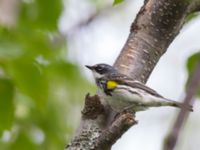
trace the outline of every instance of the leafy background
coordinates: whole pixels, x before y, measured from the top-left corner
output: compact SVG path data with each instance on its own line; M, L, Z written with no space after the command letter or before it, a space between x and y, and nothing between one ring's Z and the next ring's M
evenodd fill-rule
M58 30L58 21L62 11L63 11L63 5L61 0L52 1L44 0L34 0L32 1L22 1L20 4L19 16L16 25L13 27L7 27L3 25L0 26L0 138L0 149L3 150L36 150L43 149L54 150L63 149L68 140L73 130L78 123L80 112L80 103L83 103L83 98L86 92L92 91L94 86L91 86L82 75L77 65L68 61L67 56L67 44L65 40Z
M87 8L102 22L108 23L103 25L97 21L93 24L84 21L81 25L90 27L90 33L95 32L92 25L103 31L99 26L106 26L109 34L94 43L93 38L89 37L87 27L84 32L81 27L78 33L70 33L71 26L67 26L72 22L76 22L72 26L78 22L87 18L89 14L81 7L72 10L81 11L78 18L66 19L64 26L68 28L66 31L59 32L58 25L61 24L60 18L63 12L69 14L70 10L69 6L71 1L64 1L58 0L50 2L46 0L20 1L16 25L9 27L0 23L0 138L0 149L5 150L24 150L28 149L33 150L52 150L63 149L65 145L70 139L74 130L76 129L80 116L80 111L84 102L83 100L86 92L95 93L95 85L88 82L84 75L85 74L79 64L83 65L89 62L104 62L114 60L119 51L112 55L108 49L120 49L124 42L127 37L128 31L118 29L122 27L121 23L127 22L127 26L122 28L128 30L132 19L132 10L124 5L131 5L120 0L116 0L109 3L109 8L107 1L95 0L97 1L87 0L84 1L72 0L76 6L83 4ZM161 129L163 132L163 127L170 122L166 115L161 114L161 109L157 112L150 112L151 116L146 115L139 115L140 124L141 130L134 131L134 135L142 131L150 135L157 136L148 132L144 125L146 119L148 128L149 126L154 131L150 125L156 126L158 120L154 121L157 117L160 122L165 122ZM199 51L184 62L187 66L188 71L190 75L195 67L196 62L200 60ZM113 28L113 24L109 29L108 21L101 18L111 18L115 20L116 32ZM115 10L112 16L99 15L98 12L107 12L110 8ZM108 47L95 50L91 47L92 43L99 45L106 45ZM107 39L110 35L118 37L121 45L116 41L112 43L109 38ZM85 39L90 39L88 44L87 40L85 45L77 44L80 40L85 42ZM119 4L128 12L124 12L119 9ZM198 16L198 14L189 17L189 21ZM168 91L165 84L159 87L164 87L164 91ZM114 35L118 31L123 31L118 36ZM84 47L93 49L90 51L84 50ZM131 20L123 22L121 18L125 20L128 18ZM154 80L158 81L160 77L156 76ZM116 45L120 48L112 47L112 45ZM158 118L158 114L162 115L162 118ZM78 46L72 47L75 42ZM139 7L134 12L138 12ZM72 16L76 16L73 11ZM137 136L137 140L142 140ZM66 32L71 34L64 35ZM139 6L135 3L133 6ZM93 36L98 37L95 33ZM109 40L109 44L105 43ZM131 136L131 144L133 138ZM125 146L117 146L120 148ZM164 111L168 114L170 112ZM152 119L155 114L156 117ZM145 144L149 147L148 143Z

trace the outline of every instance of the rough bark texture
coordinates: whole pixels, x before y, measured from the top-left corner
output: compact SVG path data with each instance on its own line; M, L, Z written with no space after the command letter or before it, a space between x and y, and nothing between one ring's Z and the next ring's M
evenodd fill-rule
M122 133L126 132L131 126L137 123L138 122L134 120L134 116L133 113L126 112L122 112L124 113L120 114L118 118L114 120L114 122L104 130L100 136L99 135L97 142L96 140L95 150L110 150L112 145L121 137Z
M128 75L134 79L138 80L145 83L156 64L160 58L166 51L169 45L173 40L179 32L184 23L186 16L191 12L199 9L196 8L200 8L200 0L146 0L144 4L131 27L130 34L121 52L114 65L121 73ZM92 113L83 113L83 115L79 129L76 133L70 144L65 148L68 150L76 150L80 149L87 150L97 149L101 150L110 149L113 143L129 128L135 123L134 118L130 119L131 114L122 114L113 121L113 118L110 119L112 112L105 104L103 100L96 96L93 98L86 97L86 101L91 100L97 100L98 102L94 104L99 104L99 106L94 105L90 105L90 109L94 110L95 116L93 117ZM102 106L103 103L103 111L95 111L98 108ZM87 108L87 101L85 106Z
M105 121L105 114L104 116L105 111L104 106L101 104L99 96L96 95L91 97L90 97L88 93L85 98L85 106L82 112L82 115L80 127L78 129L76 134L71 143L66 146L66 149L71 150L84 150L86 149L91 150L95 148L96 146L96 142L97 138L101 135L102 131L102 127Z
M185 20L189 6L188 2L181 0L148 0L150 1L145 1L145 5L141 9L137 16L135 21L131 27L131 32L126 43L117 60L114 65L119 70L124 73L135 79L145 82L148 78L153 69L160 58L164 54L167 49L169 45L179 32Z

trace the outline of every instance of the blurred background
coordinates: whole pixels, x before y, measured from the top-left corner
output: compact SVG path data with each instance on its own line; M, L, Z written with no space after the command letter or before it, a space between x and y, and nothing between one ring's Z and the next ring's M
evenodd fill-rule
M130 27L132 22L143 3L143 0L128 0L118 5L112 6L113 0L58 0L54 1L42 0L0 0L0 150L58 150L63 149L65 145L70 139L79 124L81 111L84 103L84 97L87 92L94 94L96 89L91 73L83 65L91 65L102 62L110 64L113 64L128 36ZM160 60L150 77L147 84L156 90L162 95L181 102L184 96L185 84L188 78L187 65L189 70L193 65L194 59L199 58L200 42L200 15L196 13L189 17L186 24ZM158 108L138 113L136 117L139 122L139 124L129 129L113 147L112 150L131 150L135 149L146 150L161 150L164 139L170 130L177 114L178 110L174 108ZM197 99L194 106L194 112L190 116L184 128L179 140L177 150L196 150L200 145L199 141L200 135L200 101Z

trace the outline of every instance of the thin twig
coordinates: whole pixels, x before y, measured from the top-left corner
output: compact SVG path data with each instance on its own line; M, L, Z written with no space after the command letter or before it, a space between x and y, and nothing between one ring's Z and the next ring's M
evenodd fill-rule
M181 129L184 125L189 115L189 111L185 108L187 107L183 107L179 113L176 120L171 132L170 133L167 138L164 144L164 150L173 150L175 147L181 131ZM186 95L184 101L184 106L187 106L194 103L194 96L195 96L200 85L200 61L199 61L196 69L193 74L190 82L186 91Z

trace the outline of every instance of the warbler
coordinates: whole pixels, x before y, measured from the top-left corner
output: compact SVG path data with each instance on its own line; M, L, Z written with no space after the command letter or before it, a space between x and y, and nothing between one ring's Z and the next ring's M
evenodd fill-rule
M135 112L145 110L151 107L170 106L181 108L183 108L183 103L178 102L165 98L159 94L154 90L148 87L142 83L138 81L132 79L126 75L120 73L113 67L107 64L95 64L97 65L90 66L86 65L86 67L90 69L92 72L96 82L97 87L100 89L100 93L113 110L120 112L128 108ZM192 106L185 106L189 111L193 111Z

